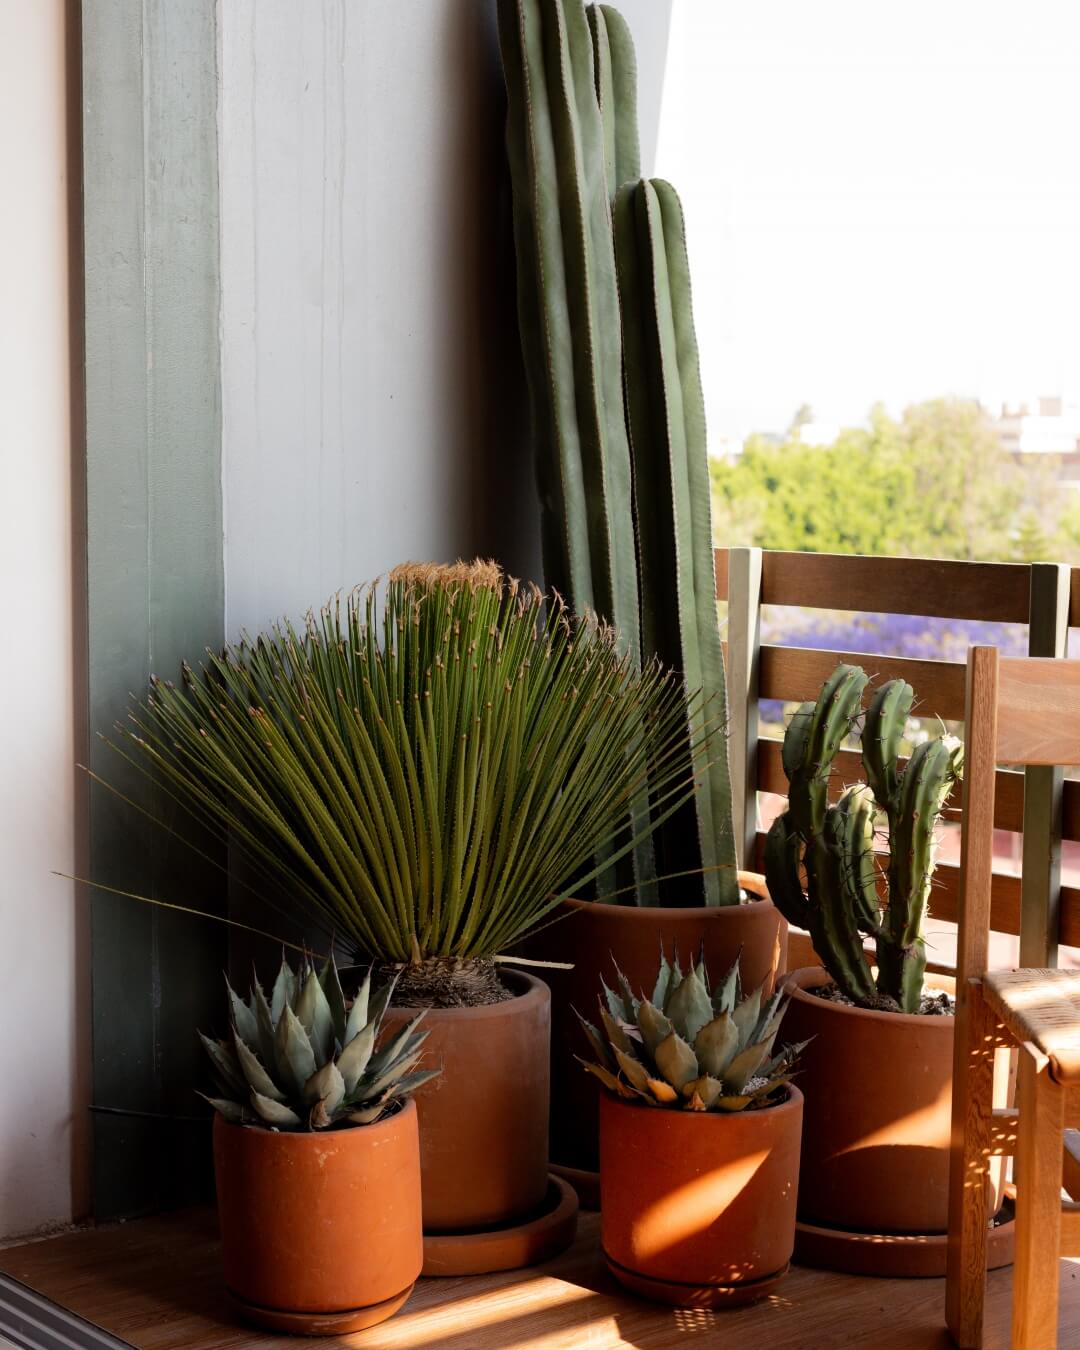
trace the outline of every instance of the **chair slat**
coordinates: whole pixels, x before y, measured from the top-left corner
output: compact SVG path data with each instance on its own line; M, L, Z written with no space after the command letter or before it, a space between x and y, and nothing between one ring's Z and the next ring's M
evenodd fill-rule
M1029 599L1029 567L1023 564L767 551L763 560L763 602L769 604L893 613L1000 622L1027 623Z
M1020 832L1023 820L1024 780L1022 773L1008 770L997 770L994 825L996 830ZM758 745L758 787L760 791L785 796L789 787L782 767L780 739L762 737ZM837 755L830 790L831 797L837 796L844 785L865 779L858 751L843 750ZM1080 782L1067 782L1065 794L1066 838L1080 840ZM958 784L948 801L946 814L949 819L959 819L960 789Z
M1002 658L999 663L999 683L996 752L999 762L1014 764L1080 764L1080 663L1040 658Z
M962 663L918 659L860 652L845 652L763 644L760 655L760 697L794 702L815 699L828 675L841 663L861 666L870 676L871 688L898 677L907 680L914 688L920 707L936 716L951 720L963 720L965 667Z

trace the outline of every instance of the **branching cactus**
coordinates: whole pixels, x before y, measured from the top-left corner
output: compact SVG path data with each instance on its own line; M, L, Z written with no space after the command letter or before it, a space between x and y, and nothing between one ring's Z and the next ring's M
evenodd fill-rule
M860 718L868 677L860 668L841 664L828 678L816 702L803 704L792 717L784 739L783 764L789 783L789 806L768 831L765 852L766 875L773 900L790 922L809 931L817 951L842 992L858 1005L918 1012L926 962L923 932L935 864L936 834L943 807L962 770L962 744L950 735L917 744L905 768L898 759L914 695L904 680L889 681L877 689L866 712L861 737L865 783L848 786L832 806L827 796L836 755ZM884 880L875 849L877 824L887 822L889 849ZM867 936L876 942L877 980L863 951Z

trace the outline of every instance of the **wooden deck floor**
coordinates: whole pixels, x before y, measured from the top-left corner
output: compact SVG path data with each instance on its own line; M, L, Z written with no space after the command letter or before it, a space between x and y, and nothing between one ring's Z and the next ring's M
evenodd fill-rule
M872 1347L876 1350L945 1350L951 1344L942 1328L943 1281L880 1281L795 1268L774 1296L755 1307L719 1314L670 1310L622 1296L602 1267L597 1246L598 1217L583 1213L577 1241L567 1253L541 1268L476 1278L421 1281L408 1304L392 1321L361 1334L321 1342L370 1350L602 1350L618 1347L658 1350L695 1343L788 1350L829 1350L833 1347ZM297 1350L298 1340L255 1332L235 1322L221 1287L215 1218L211 1212L198 1211L76 1233L0 1251L0 1270L143 1350ZM1007 1350L1010 1301L1010 1271L990 1276L986 1350ZM1080 1347L1080 1263L1062 1262L1061 1347Z

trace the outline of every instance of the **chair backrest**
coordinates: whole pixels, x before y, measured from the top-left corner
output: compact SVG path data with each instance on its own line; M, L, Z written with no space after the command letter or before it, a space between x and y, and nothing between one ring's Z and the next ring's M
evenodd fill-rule
M1045 658L1001 658L995 646L974 646L969 650L965 705L965 760L964 765L959 930L957 960L957 980L981 976L987 965L993 861L996 764L1057 766L1080 764L1080 662ZM1060 813L1060 789L1046 809ZM1047 937L1051 947L1057 935Z
M1021 765L1080 765L1080 662L1065 659L999 658L998 663L996 754L999 762Z

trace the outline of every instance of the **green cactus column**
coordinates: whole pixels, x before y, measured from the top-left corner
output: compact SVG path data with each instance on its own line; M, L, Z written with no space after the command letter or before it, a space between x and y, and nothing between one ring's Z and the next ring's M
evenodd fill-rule
M592 33L582 0L498 0L499 33L509 98L507 144L512 170L520 323L536 435L547 581L577 610L593 609L611 621L635 661L639 653L639 604L632 510L631 460L622 396L622 334L605 160L605 131L596 92Z
M620 184L639 179L641 174L637 105L637 66L632 36L624 17L612 6L593 4L588 7L587 15L593 40L596 94L603 122L608 194L613 200Z
M737 903L738 888L726 730L727 714L726 681L717 613L704 402L693 318L683 212L674 187L661 180L644 180L620 186L614 205L616 252L624 327L625 383L635 478L642 651L684 672L688 688L708 690L713 733L703 740L701 724L688 728L701 785L696 801L656 840L661 875L703 867L706 901L712 904Z

